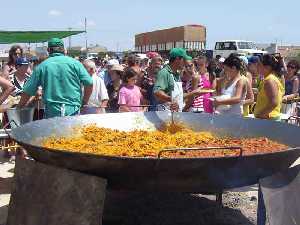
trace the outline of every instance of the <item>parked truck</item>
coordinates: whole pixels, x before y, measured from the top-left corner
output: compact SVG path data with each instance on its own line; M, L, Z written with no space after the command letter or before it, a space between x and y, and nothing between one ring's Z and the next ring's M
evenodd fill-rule
M254 42L250 41L236 40L225 40L227 41L222 41L216 42L215 47L213 53L213 57L216 58L216 56L227 58L230 54L235 53L242 56L260 55L268 53L266 51L258 50L255 45Z

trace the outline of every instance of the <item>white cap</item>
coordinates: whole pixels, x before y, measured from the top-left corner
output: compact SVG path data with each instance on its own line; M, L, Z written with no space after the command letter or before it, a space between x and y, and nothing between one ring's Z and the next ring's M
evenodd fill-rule
M136 54L137 58L142 59L140 60L148 59L147 55L145 54Z
M224 63L225 62L225 58L223 57L222 56L219 60L220 63Z
M108 66L119 65L119 61L116 59L111 59L109 60L108 60L107 64Z

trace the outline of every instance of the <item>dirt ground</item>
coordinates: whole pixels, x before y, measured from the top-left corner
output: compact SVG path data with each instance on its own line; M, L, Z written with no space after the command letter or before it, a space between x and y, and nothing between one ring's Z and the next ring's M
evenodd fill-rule
M107 193L104 210L103 224L110 225L169 225L242 225L249 225L256 224L256 214L257 198L251 195L257 192L250 188L251 196L248 192L229 192L224 194L223 198L224 206L220 208L215 201L215 196L205 196L196 194L192 195L188 194L164 193L163 194L127 193Z
M229 191L223 194L223 207L220 207L215 200L215 196L205 196L197 194L189 194L167 193L160 194L142 193L116 193L108 192L106 196L103 223L105 225L183 225L195 224L200 225L252 225L256 224L257 192L257 186L252 186ZM13 175L14 163L3 158L2 152L0 152L0 225L5 225L7 214ZM300 160L299 161L295 164L299 164Z
M13 177L14 163L7 160L3 158L3 152L0 152L0 225L4 225L5 224L8 210L8 206L10 197L11 188Z

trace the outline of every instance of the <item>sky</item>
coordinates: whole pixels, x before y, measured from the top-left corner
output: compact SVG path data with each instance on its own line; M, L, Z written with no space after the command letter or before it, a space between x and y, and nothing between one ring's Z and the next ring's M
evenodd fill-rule
M189 24L200 24L207 27L207 43L209 49L213 48L215 41L227 39L238 39L249 40L259 43L266 43L275 42L282 44L300 45L300 0L294 0L224 0L188 0L184 1L158 0L87 0L83 1L61 0L42 1L38 0L17 0L11 1L1 0L0 30L64 30L70 28L80 30L84 29L84 18L87 17L87 38L89 44L98 44L106 47L110 50L118 51L133 49L134 43L134 34ZM85 45L85 34L72 36L72 46Z

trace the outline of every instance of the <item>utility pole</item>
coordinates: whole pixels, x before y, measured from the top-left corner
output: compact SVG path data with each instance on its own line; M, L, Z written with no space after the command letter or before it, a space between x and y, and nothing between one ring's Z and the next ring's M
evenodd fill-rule
M68 38L68 43L69 41L68 46L68 55L70 55L71 49L71 34ZM70 27L67 29L70 31L73 29Z
M119 52L119 42L117 42L116 48L116 52Z
M86 52L86 56L88 53L88 45L87 30L87 19L85 16L85 24L84 22L85 29L85 40Z

